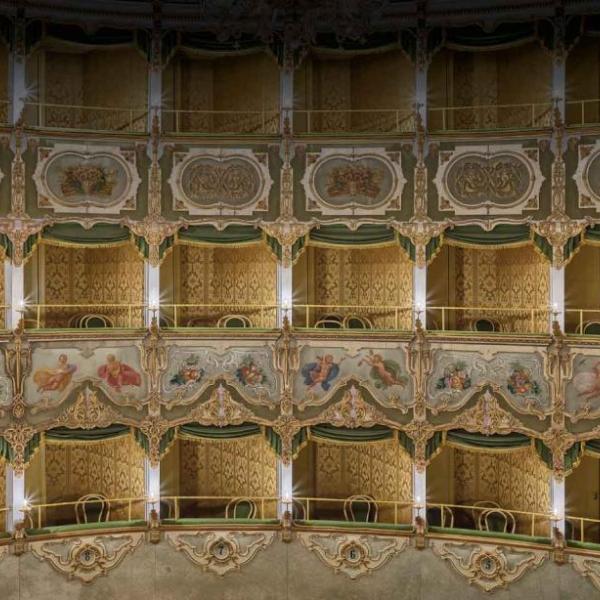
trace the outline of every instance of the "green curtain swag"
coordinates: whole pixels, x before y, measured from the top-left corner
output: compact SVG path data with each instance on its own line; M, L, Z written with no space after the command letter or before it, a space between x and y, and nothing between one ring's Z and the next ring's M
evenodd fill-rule
M176 436L176 428L173 427L168 429L161 438L159 444L159 454L161 458L164 455L170 447ZM149 455L150 447L149 441L147 437L143 432L136 428L134 431L134 438L139 445L144 451L146 455Z
M505 23L497 26L492 32L486 31L481 27L477 25L453 28L447 28L445 32L445 45L450 49L462 51L485 51L505 49L523 45L536 39L537 32L535 23Z
M78 223L59 223L46 228L40 233L40 238L51 243L76 246L100 246L119 245L130 241L131 237L130 231L126 228L118 224L104 223L100 223L93 225L90 229L86 229Z
M397 243L397 235L395 231L385 225L371 224L360 225L356 230L352 230L341 224L332 224L330 225L322 225L311 230L308 237L310 245L337 246L358 246L363 245L367 246L388 245Z
M337 427L325 424L314 425L309 428L309 437L313 439L337 442L355 443L370 442L375 442L391 439L395 436L394 430L384 426L378 425L368 428L353 428Z
M176 235L176 240L183 243L202 245L245 245L263 241L265 237L263 231L252 226L240 225L230 225L223 230L219 230L210 225L197 225L188 227L179 231Z
M2 248L6 257L12 258L13 254L13 248L12 243L6 234L0 234L0 248Z
M141 236L133 235L133 239L137 248L139 252L145 259L149 258L150 251L150 247L145 238ZM175 236L167 236L159 246L159 260L162 261L167 254L172 248L174 245Z
M40 433L35 433L26 446L24 452L24 460L26 466L29 463L31 459L40 445L41 437ZM0 436L0 459L3 459L10 463L14 458L14 453L10 445L7 440Z
M510 247L525 245L532 242L537 249L548 259L552 260L552 248L545 238L538 235L527 225L521 225L499 224L490 231L486 231L482 227L475 225L456 226L445 231L443 235L443 242L451 245L486 249Z
M44 37L48 37L70 43L88 46L102 46L104 47L131 44L134 42L134 32L126 29L116 29L105 27L101 27L91 32L87 32L81 27L74 25L51 23L44 23Z
M210 426L206 426L195 423L189 423L184 425L180 425L178 429L180 436L205 439L215 440L234 439L260 435L262 430L258 424L246 423L239 425L229 425L222 427Z
M7 460L5 461L9 461L11 457L11 450L10 446L6 440L2 437L0 437L0 458Z
M447 442L453 445L479 449L487 449L496 451L509 450L517 450L531 445L531 438L523 434L513 432L506 435L495 434L491 435L486 435L479 433L473 433L462 430L451 430L447 432L446 438Z
M595 440L589 440L585 442L583 449L584 453L597 458L600 458L600 438Z
M113 424L107 427L87 429L73 429L65 427L59 427L48 430L43 433L45 441L56 442L91 442L91 443L119 438L131 434L131 429L128 425Z

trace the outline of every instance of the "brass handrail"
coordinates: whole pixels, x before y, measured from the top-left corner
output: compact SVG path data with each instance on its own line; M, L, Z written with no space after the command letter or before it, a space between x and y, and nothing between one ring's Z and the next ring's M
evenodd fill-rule
M275 134L279 132L279 125L280 111L276 109L236 110L214 110L192 109L163 109L161 112L163 119L163 131L175 133L194 133L196 129L188 127L182 127L182 117L191 116L224 117L228 116L241 118L246 117L259 117L259 125L258 130L252 131L247 131L248 127L233 127L223 130L219 126L207 125L200 133L260 133L265 134L270 133ZM173 127L167 127L168 120L164 118L170 115L174 117ZM267 128L267 124L274 124L276 126Z
M569 515L565 515L565 521L574 521L579 524L580 533L578 542L585 543L585 529L584 524L589 523L596 523L600 525L600 518L596 519L587 517L582 517Z
M98 504L98 499L83 500L79 500L48 503L28 504L19 510L24 513L25 518L33 512L37 512L37 528L42 528L42 510L52 508L91 504ZM106 498L107 503L127 503L127 520L132 521L133 504L142 502L145 504L153 501L146 497L127 497L123 498Z
M592 315L596 315L598 321L594 321L600 323L600 308L596 309L578 308L565 308L564 310L565 316L575 314L579 317L577 318L578 324L576 328L576 333L584 333L584 327L590 322L584 319L584 314L589 313Z
M135 310L145 310L149 309L149 305L145 303L62 303L50 304L28 303L19 308L19 311L25 315L33 309L35 313L36 328L40 330L42 322L42 311L50 309L79 309L83 310L94 309L122 309L127 311L128 328L133 328L133 314ZM28 320L24 319L25 328Z
M580 118L576 120L571 119L571 116L567 110L566 113L567 124L571 126L576 125L596 124L600 122L600 99L594 98L595 99L572 100L568 100L565 102L565 106L568 110L571 107L578 107ZM598 112L597 112L595 117L591 120L586 119L586 106L591 104L596 104Z
M242 496L238 495L218 496L186 495L173 495L169 496L161 496L159 501L172 501L174 505L174 519L179 519L181 512L180 501L219 501L228 502L241 498ZM270 502L277 503L282 502L282 498L275 496L244 496L243 499L252 501L258 504L259 512L258 519L264 519L266 514L265 507L265 503Z
M557 518L551 513L547 513L509 509L501 507L492 509L496 511L499 510L510 515L514 518L515 515L531 518L530 536L535 537L536 520L538 525L546 520L550 524ZM461 505L462 504L443 503L427 502L425 505L425 510L431 507L435 507L440 508L441 519L440 520L440 526L446 529L445 518L445 510L457 509L484 512L491 510L489 506ZM549 525L548 538L552 534L551 528ZM449 528L454 528L452 524Z
M190 309L214 311L233 311L232 316L241 315L246 316L251 313L258 313L258 317L261 322L272 312L273 321L272 326L275 328L277 312L285 309L279 304L274 303L260 304L253 304L247 303L243 304L231 303L160 303L160 310L163 315L170 313L168 309L172 309L172 319L173 323L172 327L176 328L180 326L179 322L182 310ZM227 315L196 315L199 317L205 316L214 320L216 324L208 327L217 326L218 318Z
M518 125L513 124L504 126L500 124L496 125L496 129L532 128L540 125L541 120L545 118L549 120L552 112L553 106L551 102L535 102L533 103L492 104L465 106L452 106L436 107L432 106L428 107L428 115L433 116L437 113L441 113L442 117L442 121L441 128L429 126L431 130L447 131L460 130L472 130L486 128L477 126L449 127L448 119L449 115L467 111L475 114L479 111L492 110L517 109L527 109L529 113L530 119L526 124ZM536 114L536 108L542 108L542 111ZM549 127L551 122L541 124Z
M379 131L388 132L412 132L415 128L414 118L415 114L413 108L367 108L341 109L318 108L316 109L285 109L284 114L292 116L294 118L306 116L306 127L302 128L296 127L296 130L304 129L306 133L321 133L322 127L313 128L313 117L321 115L332 115L349 116L356 115L393 117L393 126L384 128L373 126L368 126L361 127L351 124L345 127L340 128L340 131L365 132Z

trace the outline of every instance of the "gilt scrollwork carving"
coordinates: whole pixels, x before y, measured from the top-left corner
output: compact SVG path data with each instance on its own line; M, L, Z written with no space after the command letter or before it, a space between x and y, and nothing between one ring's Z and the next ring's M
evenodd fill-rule
M80 391L74 403L65 410L57 419L57 424L71 428L75 428L90 429L100 427L106 427L120 420L121 418L118 412L99 400L97 392L87 387Z
M600 561L598 558L577 554L571 554L569 557L569 562L575 570L578 573L590 581L590 582L596 589L600 590Z
M368 574L382 567L394 556L405 550L408 545L408 538L376 536L364 536L356 534L318 534L306 532L299 532L297 536L305 547L312 552L325 564L330 567L337 573L342 573L352 579Z
M272 543L275 537L275 532L208 531L208 532L187 533L169 532L166 537L171 545L178 551L183 552L189 561L207 571L223 576L229 572L241 569Z
M319 421L326 422L337 427L357 428L362 427L371 427L377 424L386 423L388 420L384 414L365 401L360 390L351 384L350 388L345 391L341 400L330 406L319 416Z
M474 584L486 592L492 592L517 581L528 572L539 567L548 558L548 552L541 550L521 550L506 546L500 546L489 544L463 543L446 542L441 540L432 540L431 545L434 554L449 562L458 573L467 579L470 584Z
M12 385L12 392L13 396L11 404L11 411L14 418L19 419L23 418L25 414L24 381L31 368L31 348L29 342L24 333L23 321L20 320L5 348L6 365Z
M141 532L124 535L98 536L94 538L79 538L48 542L31 542L30 548L34 556L41 561L46 561L58 572L70 579L76 578L85 583L90 583L100 576L119 566L127 555L133 553L141 544L144 534Z
M158 325L154 317L148 332L144 338L141 351L141 366L148 375L149 409L151 413L156 414L159 412L161 399L160 388L161 377L167 367L167 352L164 340L161 335Z
M197 406L192 410L188 416L188 420L200 423L204 425L213 425L219 427L223 427L227 425L237 425L249 421L255 421L256 417L250 410L240 403L234 400L228 389L220 382L212 392L208 400Z

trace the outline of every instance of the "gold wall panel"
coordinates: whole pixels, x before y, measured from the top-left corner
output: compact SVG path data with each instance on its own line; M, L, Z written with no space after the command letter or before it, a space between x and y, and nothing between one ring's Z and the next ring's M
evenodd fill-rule
M91 493L98 493L110 498L143 498L145 494L144 471L144 452L131 436L124 436L115 439L95 443L87 442L83 443L71 442L59 443L47 442L45 446L45 465L46 503L76 500L82 496ZM127 504L123 508L111 507L111 518L127 518ZM142 518L144 511L143 503L135 503L133 513L133 518ZM74 508L68 506L66 511L69 516L74 516Z
M174 280L176 287L178 280L179 298L178 302L194 304L226 304L235 306L229 309L215 309L211 311L203 311L208 320L226 314L241 313L248 315L254 325L260 327L271 327L275 325L274 310L266 310L243 308L247 305L276 305L276 277L277 271L276 262L268 249L262 243L244 247L232 248L199 247L182 245L178 247L179 261L175 255L174 263L178 273ZM192 316L198 314L198 310L182 311L181 322L183 323Z
M45 288L39 292L44 304L138 304L138 309L132 309L132 326L141 326L143 314L140 306L144 300L144 283L143 260L135 248L128 244L116 247L102 248L76 248L44 244L41 250L44 257L44 262L41 279L45 282ZM46 323L47 327L64 325L68 317L82 312L82 309L53 309L47 316ZM129 326L129 314L126 308L108 308L100 311L115 320L115 326ZM83 312L95 312L92 308Z
M352 249L314 248L313 288L315 292L310 303L328 305L357 305L369 307L368 309L349 311L360 314L367 314L376 328L387 328L396 326L394 310L377 310L377 306L399 306L410 307L412 303L412 264L401 249L396 246L385 247L359 250ZM410 310L399 313L399 329L410 329L412 314Z
M180 495L239 497L243 496L258 497L277 497L277 471L276 456L262 436L252 436L253 437L227 440L195 440L183 439L179 440L180 464ZM274 510L274 502L267 507Z
M517 248L496 250L455 248L455 254L456 306L501 307L520 307L540 309L546 309L548 305L549 283L549 266L531 245ZM466 311L462 316L466 321L486 316L499 321L504 332L531 331L531 316L526 311L522 314L495 312L484 314L485 311ZM534 315L534 332L542 332L547 330L547 313L541 312ZM457 314L457 319L461 318L461 314Z
M501 453L485 452L474 452L459 448L454 448L454 479L455 503L469 505L479 501L492 501L507 509L545 513L550 512L550 498L549 471L531 447L518 451Z
M379 500L391 500L412 503L412 465L410 457L402 449L396 439L382 442L360 444L319 442L314 444L315 450L315 497L342 499L354 494L368 494Z

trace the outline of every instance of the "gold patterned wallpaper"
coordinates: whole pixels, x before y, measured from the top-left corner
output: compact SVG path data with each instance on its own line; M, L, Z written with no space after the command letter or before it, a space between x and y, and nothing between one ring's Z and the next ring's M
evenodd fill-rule
M277 469L276 456L262 436L226 440L179 439L180 494L191 496L264 497L277 497ZM275 516L275 501L265 503L265 517Z
M549 472L532 448L528 447L518 451L502 453L482 452L474 452L459 448L454 448L454 477L455 503L471 505L476 501L492 501L507 509L545 513L550 511L550 499Z
M377 307L390 306L410 307L412 303L412 265L402 250L395 246L358 250L353 249L313 248L313 282L314 296L310 303L328 305L356 305L368 307L362 311L358 309L348 311L356 314L367 313L376 328L395 327L395 310L386 309L377 310ZM410 329L412 312L409 310L399 312L399 329Z
M91 493L98 493L110 498L143 498L145 494L144 473L144 452L131 436L124 436L115 439L95 443L89 442L82 443L70 442L66 443L46 442L45 449L45 471L46 503L76 500L82 496ZM111 518L127 518L127 504L121 507L111 506ZM133 518L142 518L144 510L143 503L139 502L134 505ZM75 508L67 507L70 515Z
M41 281L45 270L45 288L42 295L45 304L137 304L138 308L131 308L131 326L142 326L143 312L140 306L143 302L143 286L144 280L143 261L136 249L130 244L109 248L76 248L44 244L42 250L44 258ZM46 317L46 327L65 325L64 321L76 314L95 312L91 307L89 310L73 309L53 309ZM129 312L127 307L119 308L103 308L101 312L115 320L115 326L129 326Z
M394 501L412 503L412 469L411 460L407 453L402 450L397 440L387 440L380 442L365 444L333 443L319 442L314 444L315 458L315 497L344 499L355 494L369 494L377 500ZM387 521L394 518L392 506L379 505L379 521ZM408 517L407 510L400 510L398 516L402 519Z
M501 307L508 306L541 309L546 309L548 304L549 270L547 264L531 245L516 248L495 250L455 248L456 295L455 300L457 306ZM520 313L503 312L465 311L457 315L457 319L472 320L485 316L499 321L502 331L512 332L521 331L531 331L531 314L525 310ZM545 332L547 328L547 312L536 312L534 316L534 332Z
M194 304L224 304L235 305L230 308L202 309L190 309L182 310L181 320L182 324L192 319L198 324L213 324L216 319L227 314L243 314L249 317L253 325L260 327L275 327L276 281L277 269L275 260L269 250L262 243L236 248L219 248L188 246L183 245L179 247L173 263L178 272L174 279L175 288L180 294L178 302ZM271 309L248 308L247 305L271 305Z

